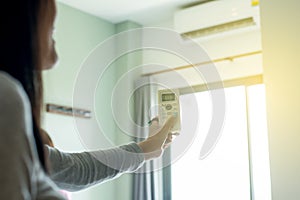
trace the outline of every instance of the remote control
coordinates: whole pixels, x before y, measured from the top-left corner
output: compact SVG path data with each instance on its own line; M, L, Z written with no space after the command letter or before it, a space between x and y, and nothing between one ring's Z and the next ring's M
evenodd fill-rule
M159 114L159 120L161 125L163 125L168 118L172 116L177 116L177 121L171 131L174 132L179 132L181 128L180 123L180 112L179 95L179 91L175 89L167 89L163 90L159 90L158 93Z

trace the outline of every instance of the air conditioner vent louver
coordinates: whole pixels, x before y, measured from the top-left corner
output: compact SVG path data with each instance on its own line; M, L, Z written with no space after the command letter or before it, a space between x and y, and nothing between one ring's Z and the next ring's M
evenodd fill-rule
M249 1L241 0L219 0L217 1L213 1L203 4L198 5L177 11L174 16L174 26L175 30L179 32L182 36L194 39L204 40L209 39L220 37L226 37L230 35L237 35L243 33L260 29L260 23L259 6L251 6L251 3Z
M239 20L226 23L218 25L205 28L192 31L184 33L181 35L185 38L198 38L215 34L222 33L247 27L254 26L256 25L255 20L254 21L253 17L250 17L248 18L247 18Z

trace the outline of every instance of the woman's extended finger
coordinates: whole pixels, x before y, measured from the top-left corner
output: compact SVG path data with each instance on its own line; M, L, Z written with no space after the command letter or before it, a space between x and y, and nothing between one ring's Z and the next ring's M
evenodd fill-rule
M155 117L148 122L149 126L150 125L154 122L157 122L158 124L159 120L158 116L157 116Z
M159 124L159 120L158 117L153 118L151 121L148 122L149 126L149 136L152 136L159 132L160 128L161 128Z

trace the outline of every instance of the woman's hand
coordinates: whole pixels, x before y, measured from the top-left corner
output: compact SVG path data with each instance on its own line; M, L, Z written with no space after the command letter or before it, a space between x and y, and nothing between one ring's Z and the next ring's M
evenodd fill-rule
M149 128L149 135L150 137L146 139L146 140L139 143L138 144L140 148L141 148L145 155L145 160L150 160L159 157L163 154L164 149L165 149L170 145L172 141L178 133L172 133L170 132L176 121L176 117L170 117L162 127L159 126L158 118L153 118L155 119L151 120L151 124Z

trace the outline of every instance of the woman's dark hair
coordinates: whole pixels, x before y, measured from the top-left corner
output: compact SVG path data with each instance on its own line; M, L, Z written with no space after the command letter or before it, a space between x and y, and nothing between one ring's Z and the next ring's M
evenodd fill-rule
M40 162L46 171L46 168L43 143L42 143L40 131L41 117L41 112L43 97L41 70L39 54L38 24L41 2L46 0L19 0L15 1L6 1L2 2L2 8L8 12L0 12L0 24L1 28L0 35L0 70L5 71L20 82L28 96L31 104L32 113L33 131L36 145Z

